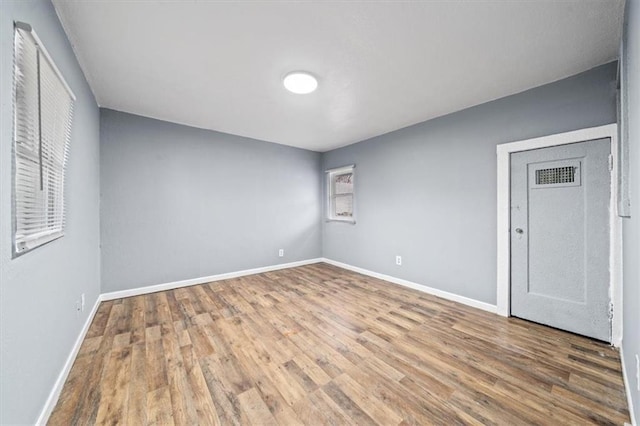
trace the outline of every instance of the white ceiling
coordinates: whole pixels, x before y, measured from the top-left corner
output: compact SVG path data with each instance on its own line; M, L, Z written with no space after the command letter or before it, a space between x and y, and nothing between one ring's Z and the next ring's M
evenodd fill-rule
M541 0L537 1L499 0L417 1L277 1L104 1L52 0L100 106L169 121L323 152L572 75L618 58L624 0ZM291 70L307 70L319 77L319 90L309 95L294 95L282 87L282 77Z

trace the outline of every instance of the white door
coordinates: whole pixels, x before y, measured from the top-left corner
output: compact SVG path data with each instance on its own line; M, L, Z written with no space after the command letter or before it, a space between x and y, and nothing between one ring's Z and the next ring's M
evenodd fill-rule
M511 315L605 341L611 341L609 249L610 181L609 159L610 143L609 138L513 153L511 159Z

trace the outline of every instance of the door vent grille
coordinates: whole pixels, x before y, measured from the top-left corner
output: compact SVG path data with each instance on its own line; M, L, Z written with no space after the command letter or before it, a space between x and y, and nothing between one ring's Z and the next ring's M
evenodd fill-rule
M573 183L575 178L575 167L571 166L565 166L567 167L562 167L543 169L536 170L536 185L562 184L565 183Z

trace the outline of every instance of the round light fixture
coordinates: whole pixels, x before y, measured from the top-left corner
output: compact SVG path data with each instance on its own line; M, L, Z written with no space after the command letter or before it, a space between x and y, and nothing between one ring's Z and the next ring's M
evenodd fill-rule
M309 73L300 71L295 71L297 72L292 72L286 75L283 80L283 83L286 89L294 93L299 94L307 94L315 91L318 85L317 79Z

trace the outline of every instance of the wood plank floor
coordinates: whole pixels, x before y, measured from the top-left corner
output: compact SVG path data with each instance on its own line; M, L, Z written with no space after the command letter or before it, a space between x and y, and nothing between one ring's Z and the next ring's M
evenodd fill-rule
M605 344L521 320L508 319L324 264L317 264L101 303L49 422L54 425L115 424L287 425L398 424L622 424L629 421L618 352Z

